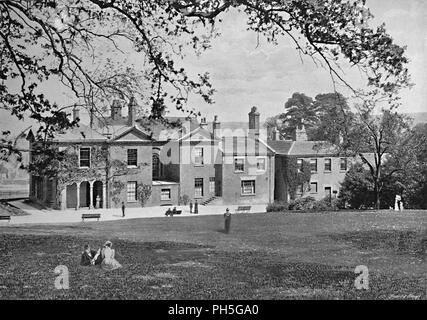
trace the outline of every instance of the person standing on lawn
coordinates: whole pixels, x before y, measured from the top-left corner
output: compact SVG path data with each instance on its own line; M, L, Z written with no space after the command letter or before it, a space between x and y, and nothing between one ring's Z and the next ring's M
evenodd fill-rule
M193 204L191 200L190 201L189 205L190 209L190 213L192 213L193 208Z
M198 204L197 200L195 200L194 209L194 213L197 214L198 214Z
M121 206L122 212L122 217L125 217L125 208L126 208L124 203L123 201Z
M227 233L228 234L230 230L231 218L231 213L227 207L225 214L224 212L225 224L225 233Z
M400 195L398 193L395 197L395 211L400 211L402 210L401 205L402 207L402 200Z

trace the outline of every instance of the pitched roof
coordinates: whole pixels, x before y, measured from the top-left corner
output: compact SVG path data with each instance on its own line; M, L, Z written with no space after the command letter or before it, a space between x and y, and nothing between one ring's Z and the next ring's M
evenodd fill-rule
M267 143L272 149L274 149L277 154L280 154L287 155L294 141L290 140L268 140Z
M55 133L53 140L55 142L102 142L107 140L107 138L93 129L88 126L83 124L79 124L78 126L66 131L62 133Z
M149 141L151 140L150 136L149 136L139 128L136 126L132 126L134 127L125 127L114 135L112 140L115 141L125 141L123 142L130 141Z
M329 143L321 141L294 141L288 153L290 155L306 156L315 155L333 155L337 153L337 150Z
M195 118L183 117L165 117L165 121L157 120L141 119L137 120L137 122L142 131L151 136L152 139L158 141L163 141L174 140L179 139L179 137L188 133L196 129L199 125Z
M197 127L197 128L179 138L178 141L186 140L189 139L194 141L205 140L207 139L212 140L219 140L219 138L215 137L213 133L206 129L201 127Z
M303 141L281 140L268 140L268 145L275 150L277 154L283 155L306 156L334 155L338 152L332 145L326 142L320 141Z

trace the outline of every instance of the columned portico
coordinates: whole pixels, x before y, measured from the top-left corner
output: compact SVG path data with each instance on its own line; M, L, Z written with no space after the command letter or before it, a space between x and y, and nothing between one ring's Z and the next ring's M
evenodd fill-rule
M60 194L61 200L61 204L60 208L61 210L65 210L67 207L67 203L66 186L65 188L61 190Z
M103 209L107 208L106 201L107 203L106 194L106 185L104 182L102 189L102 199L103 197L102 207Z
M68 208L68 209L73 208L76 210L83 208L93 209L97 208L106 208L106 186L102 181L98 180L93 180L89 181L82 181L66 185L64 189L60 193L60 203L61 201L60 209L64 210Z
M80 186L81 182L78 182L77 185L76 200L77 198L76 202L77 200L76 205L76 209L77 211L80 206Z
M95 181L90 181L89 184L90 188L89 197L89 209L93 209L94 208L93 203L93 186Z

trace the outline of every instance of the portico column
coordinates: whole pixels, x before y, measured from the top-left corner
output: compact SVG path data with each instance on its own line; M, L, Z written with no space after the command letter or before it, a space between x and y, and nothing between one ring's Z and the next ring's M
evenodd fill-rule
M106 185L107 184L103 183L102 192L102 207L103 209L107 208L106 203L107 203L106 194Z
M76 199L77 201L76 206L76 210L79 209L80 205L80 182L79 182L77 183L76 184L76 189L77 195Z
M66 187L63 189L62 189L60 194L61 198L61 205L60 209L63 210L67 209L66 208L66 200L67 202L66 193Z
M94 181L91 181L89 182L90 186L90 191L89 200L90 198L89 205L89 209L93 209L94 208L93 203L93 187Z

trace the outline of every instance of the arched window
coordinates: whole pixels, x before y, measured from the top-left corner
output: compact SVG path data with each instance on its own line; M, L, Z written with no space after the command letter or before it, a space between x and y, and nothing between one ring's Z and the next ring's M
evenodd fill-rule
M152 172L153 178L159 178L161 175L161 165L160 161L159 156L158 154L153 154L152 159Z

